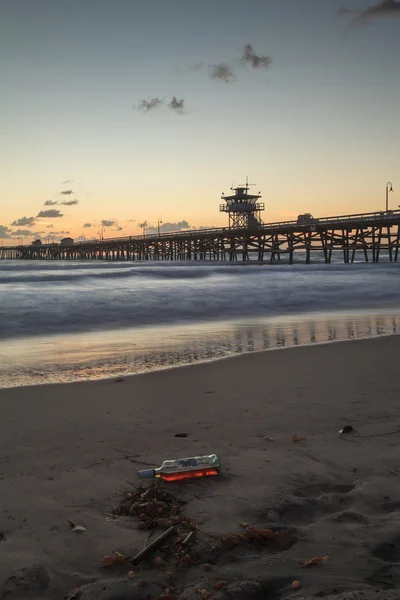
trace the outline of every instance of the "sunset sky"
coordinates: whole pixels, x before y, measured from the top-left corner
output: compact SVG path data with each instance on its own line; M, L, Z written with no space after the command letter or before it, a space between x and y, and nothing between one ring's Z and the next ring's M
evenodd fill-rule
M306 211L318 216L384 210L386 181L393 182L392 209L400 203L400 1L348 0L168 0L0 0L1 134L0 138L1 178L0 239L4 245L22 237L27 242L54 232L55 237L97 237L102 221L106 223L104 237L138 234L141 221L157 227L157 218L173 227L226 225L226 216L219 213L220 195L248 178L261 191L266 207L262 217L265 222L294 218Z

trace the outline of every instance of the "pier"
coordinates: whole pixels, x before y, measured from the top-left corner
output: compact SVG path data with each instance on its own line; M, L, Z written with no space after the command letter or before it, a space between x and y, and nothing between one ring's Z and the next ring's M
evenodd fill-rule
M300 220L265 224L252 218L245 226L181 231L177 232L102 239L71 243L70 245L53 244L0 246L0 259L17 260L104 260L127 261L253 261L274 263L285 262L291 264L295 262L310 263L317 252L327 264L331 262L333 254L339 254L344 263L352 263L356 259L377 263L383 256L391 262L397 262L400 244L400 210L356 214L310 219L308 223Z
M231 189L232 194L221 196L220 212L228 215L229 227L181 231L155 234L92 240L76 242L71 238L65 238L59 243L43 244L41 240L36 240L30 245L0 247L0 259L17 260L85 260L140 261L231 261L270 263L286 262L292 264L297 260L309 264L317 253L327 263L331 263L332 255L339 253L344 263L352 263L361 256L364 261L377 263L384 254L390 262L397 262L400 242L400 210L389 211L386 197L386 211L379 212L355 214L317 218L308 213L299 215L297 220L264 224L260 213L266 209L259 192L255 194L249 193L251 184L247 182Z

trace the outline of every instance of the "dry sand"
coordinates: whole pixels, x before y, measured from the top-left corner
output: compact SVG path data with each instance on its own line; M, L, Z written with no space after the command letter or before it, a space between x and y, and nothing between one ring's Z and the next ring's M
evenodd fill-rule
M363 600L400 598L400 379L399 374L400 336L246 355L228 360L131 377L120 382L108 381L0 390L1 419L0 484L0 599L29 598L39 600L62 598L79 586L75 600L144 600L159 596L166 587L164 570L142 563L134 580L126 580L127 567L105 569L100 566L101 556L117 550L130 556L144 546L148 532L139 531L133 519L107 520L107 515L116 504L120 490L137 482L136 473L142 462L157 466L165 459L217 452L222 460L223 476L194 483L168 484L188 502L185 510L204 529L215 532L238 532L240 521L264 528L274 522L292 528L296 543L281 553L267 549L235 549L237 562L219 561L207 574L201 565L177 572L179 599L200 598L198 589L209 589L215 599L267 600L271 598L329 597ZM323 564L307 569L299 568L300 560L329 555ZM68 518L87 529L79 536L68 527ZM340 437L338 429L350 423L357 431ZM217 594L213 588L221 579L231 585ZM292 592L291 581L301 580L301 590ZM174 438L177 432L188 432L188 438ZM306 438L300 442L291 442L294 434Z

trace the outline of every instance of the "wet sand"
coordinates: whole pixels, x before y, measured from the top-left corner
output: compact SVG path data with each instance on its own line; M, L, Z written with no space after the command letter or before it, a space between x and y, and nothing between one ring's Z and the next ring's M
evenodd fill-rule
M66 597L78 586L74 600L136 600L157 597L166 589L165 569L143 564L136 568L136 579L127 580L128 567L104 569L100 564L101 557L116 550L130 556L145 545L149 532L139 530L131 519L107 520L123 489L138 483L136 472L148 464L157 466L165 459L217 452L222 460L223 476L192 483L170 484L178 495L187 500L186 511L203 530L236 534L242 521L261 528L288 527L296 543L278 553L268 548L235 548L236 563L218 559L208 573L201 564L177 571L174 598L200 598L199 589L208 589L214 598L231 599L330 597L345 599L400 598L400 516L400 420L399 335L385 338L332 344L245 355L222 361L133 376L117 383L113 380L0 390L1 421L0 486L0 598L41 600ZM328 559L318 566L302 569L300 561L327 555ZM87 528L80 536L70 530L68 519ZM356 431L342 436L337 431L349 423ZM219 593L213 588L219 580L229 585ZM297 593L290 586L294 579L302 583ZM174 434L188 432L188 438L174 438ZM293 443L293 434L305 439Z

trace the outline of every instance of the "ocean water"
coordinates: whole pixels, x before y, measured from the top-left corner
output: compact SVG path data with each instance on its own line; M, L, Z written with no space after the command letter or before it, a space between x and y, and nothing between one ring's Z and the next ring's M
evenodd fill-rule
M382 335L397 334L400 330L400 264L382 263L272 265L211 263L132 263L93 261L78 262L0 261L0 387L99 378L139 372L225 357L243 352Z

